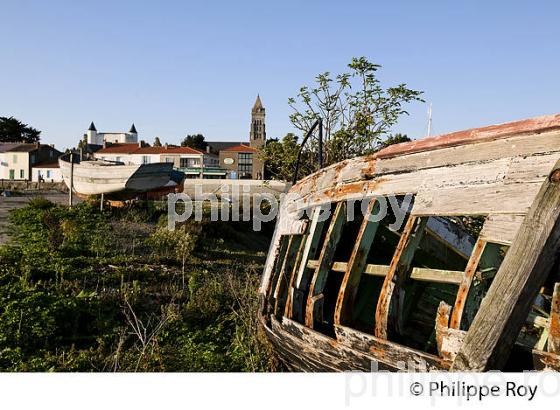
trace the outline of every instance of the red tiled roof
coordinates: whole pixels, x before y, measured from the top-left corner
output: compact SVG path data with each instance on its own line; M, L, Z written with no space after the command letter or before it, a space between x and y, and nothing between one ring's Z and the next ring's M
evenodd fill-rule
M128 143L124 144L113 144L105 148L98 150L95 154L167 154L165 153L174 154L187 154L198 155L203 154L203 152L189 147L167 146L157 147L149 146L139 147L137 143Z
M59 163L57 162L51 162L49 163L42 163L34 165L32 168L59 168Z
M200 150L189 147L168 146L167 148L163 147L158 147L161 151L161 153L169 153L188 154L203 154L204 152Z
M229 147L223 150L224 151L244 152L257 152L258 150L252 147L242 144L239 145L230 147Z
M129 154L139 149L139 147L137 143L127 143L123 144L113 144L97 151L96 153L107 153L105 154L114 153L118 153Z

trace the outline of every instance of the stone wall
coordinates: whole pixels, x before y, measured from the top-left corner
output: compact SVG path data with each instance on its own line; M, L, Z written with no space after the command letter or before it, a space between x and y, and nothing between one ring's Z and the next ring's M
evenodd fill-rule
M9 191L33 191L37 190L46 191L53 191L68 192L68 189L64 183L65 182L35 182L24 180L14 180L0 179L0 191L8 190Z

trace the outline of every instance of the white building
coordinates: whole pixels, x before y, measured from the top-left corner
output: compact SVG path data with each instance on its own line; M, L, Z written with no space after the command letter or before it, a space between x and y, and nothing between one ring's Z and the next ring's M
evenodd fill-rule
M97 145L102 145L105 143L117 143L121 144L132 143L138 143L138 134L134 124L133 124L128 132L98 132L93 122L92 121L89 128L86 133L87 141L88 144Z
M32 182L63 182L63 177L59 165L58 161L55 162L38 164L32 167Z
M35 143L6 143L0 145L0 179L15 180L32 180L33 167L40 164L49 164L56 162L61 153L50 145Z

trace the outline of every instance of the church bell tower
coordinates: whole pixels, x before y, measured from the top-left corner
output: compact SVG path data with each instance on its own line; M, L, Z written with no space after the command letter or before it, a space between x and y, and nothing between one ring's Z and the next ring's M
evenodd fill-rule
M250 146L257 149L261 147L265 144L266 137L265 122L265 109L263 106L259 95L258 95L255 102L251 112L251 118L250 141Z

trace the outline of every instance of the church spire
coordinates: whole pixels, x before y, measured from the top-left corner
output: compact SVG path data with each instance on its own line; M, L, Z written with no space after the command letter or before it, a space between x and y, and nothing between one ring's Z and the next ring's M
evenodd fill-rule
M129 133L132 133L137 134L137 130L136 129L134 123L133 123L129 131Z
M255 102L253 108L253 110L258 109L262 109L263 107L260 97L260 95L258 94Z
M97 131L93 121L92 121L88 129L88 131Z

